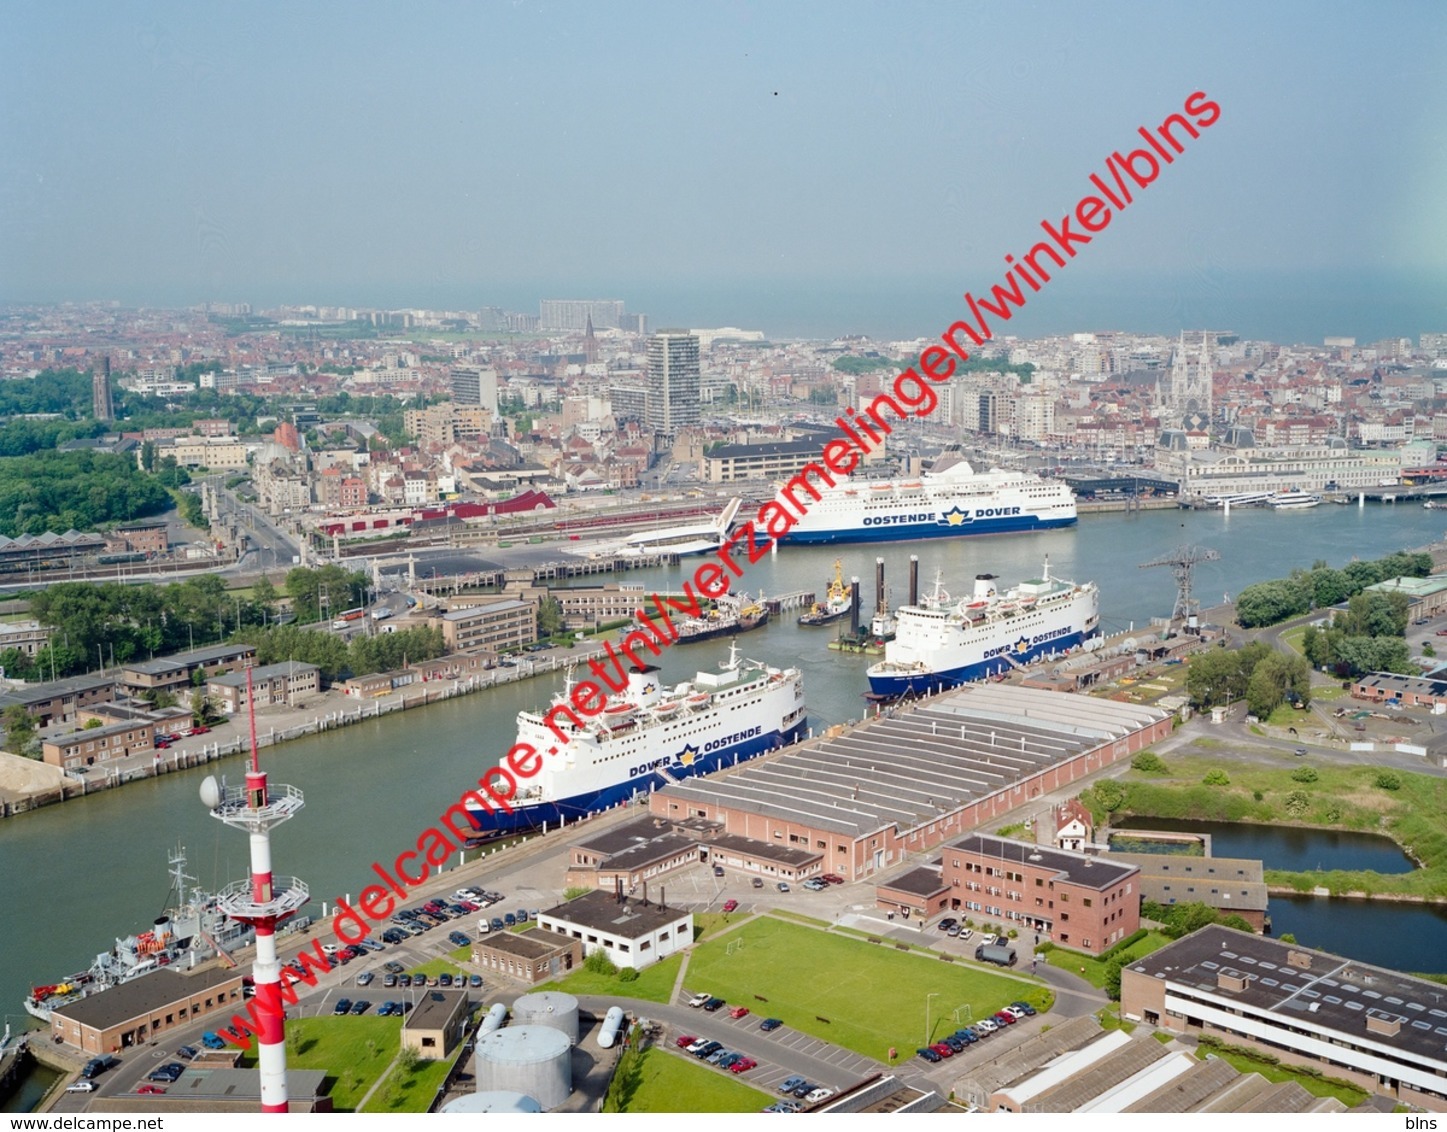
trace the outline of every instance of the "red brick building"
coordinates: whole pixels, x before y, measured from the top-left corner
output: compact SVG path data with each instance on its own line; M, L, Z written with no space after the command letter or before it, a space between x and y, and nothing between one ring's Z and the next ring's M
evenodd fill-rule
M1140 928L1139 868L1082 854L973 833L943 848L942 879L948 890L940 908L960 911L1024 931L1044 933L1061 946L1093 954L1101 953Z

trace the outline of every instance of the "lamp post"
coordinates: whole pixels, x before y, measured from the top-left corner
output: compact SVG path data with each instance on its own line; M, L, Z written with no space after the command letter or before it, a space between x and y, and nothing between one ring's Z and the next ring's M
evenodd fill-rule
M930 1007L932 998L937 996L942 992L929 992L926 997L926 1031L924 1043L927 1047L930 1043L931 1024L930 1021Z

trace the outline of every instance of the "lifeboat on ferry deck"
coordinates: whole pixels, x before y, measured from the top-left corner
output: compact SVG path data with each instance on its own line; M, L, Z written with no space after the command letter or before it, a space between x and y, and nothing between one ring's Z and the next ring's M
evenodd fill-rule
M672 717L680 709L681 705L679 701L671 701L658 704L651 709L653 714L660 719L667 719Z
M687 697L685 701L689 707L696 709L706 707L711 703L712 697L711 693L695 693Z
M632 718L637 710L636 706L628 703L619 703L606 706L604 710L604 718L612 727Z

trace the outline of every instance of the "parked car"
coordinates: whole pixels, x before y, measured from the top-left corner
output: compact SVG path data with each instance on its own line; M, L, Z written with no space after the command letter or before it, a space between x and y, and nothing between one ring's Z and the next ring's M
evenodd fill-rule
M91 1079L108 1069L120 1064L119 1059L112 1055L102 1055L88 1061L81 1071L82 1078Z
M713 865L713 875L716 877L721 877L725 876L725 869L720 865Z
M834 1095L834 1090L824 1087L819 1087L805 1095L804 1100L808 1103L818 1103Z
M65 1091L69 1093L83 1093L95 1091L96 1087L95 1082L88 1080L79 1080L67 1086Z
M482 976L478 974L473 974L468 977L468 986L472 988L482 988L484 984Z
M802 883L802 887L811 891L823 891L828 888L828 884L819 878L811 878Z
M958 926L958 921L952 918L943 918L937 925L937 930L942 931L947 931L952 927Z
M777 1091L782 1094L787 1094L792 1093L795 1088L805 1083L806 1079L799 1076L791 1076L778 1086Z
M1011 1003L1011 1007L1022 1012L1028 1016L1034 1016L1037 1012L1036 1008L1027 1002L1020 1000L1015 1002Z
M389 973L400 975L405 969L402 963L395 961L389 961L383 965L383 970Z
M159 1082L173 1083L184 1073L184 1066L177 1062L172 1062L161 1065L147 1074L147 1080Z
M1014 1014L1006 1010L999 1010L992 1016L994 1020L1002 1025L1013 1025L1017 1020Z
M711 997L703 1005L703 1009L707 1012L715 1012L726 1004L726 1000L718 997Z
M472 942L470 938L462 932L454 930L449 935L449 940L455 945L459 947L467 946Z
M413 977L409 974L405 973L397 976L397 986L406 988L413 985Z
M779 892L784 893L790 892L790 887L788 883L780 881L782 882L777 882L776 887Z
M752 888L761 889L766 885L761 877L754 877L751 881Z
M680 1035L676 1040L676 1045L680 1048L686 1050L698 1040L697 1037L690 1035Z
M1001 1028L999 1024L988 1018L975 1023L974 1029L978 1032L982 1032L986 1034L992 1034Z
M820 879L831 885L841 885L846 883L844 878L836 874L827 873L821 875Z
M358 999L352 1006L350 1012L353 1015L359 1016L365 1013L370 1007L370 1001L365 999Z
M712 994L707 992L700 992L690 996L686 1003L691 1007L701 1007L713 998Z
M696 1039L693 1043L686 1047L686 1052L696 1055L706 1046L710 1044L709 1039L700 1037Z
M333 1013L337 1016L346 1015L351 1011L352 1003L350 999L344 998L338 1000L334 1007Z
M722 909L723 913L730 913L736 910L739 906L738 900L730 899L723 904Z
M729 1066L730 1072L737 1074L747 1072L757 1066L757 1061L747 1056L740 1055L739 1059Z
M763 1032L771 1032L776 1029L780 1028L783 1024L781 1019L775 1018L767 1018L762 1021L760 1028Z
M215 1050L220 1049L224 1049L226 1044L216 1033L208 1031L203 1034L202 1039L202 1043L206 1048Z
M371 984L374 978L373 972L368 971L364 971L357 976L356 981L356 985L365 987Z
M185 1060L191 1060L198 1056L198 1051L193 1046L187 1045L182 1045L176 1050L177 1056Z
M750 1014L749 1008L742 1006L737 1006L729 1011L730 1017L734 1019L740 1019Z
M938 1063L943 1060L941 1056L930 1047L922 1047L916 1050L917 1055L928 1062L933 1063Z
M932 1044L931 1048L944 1059L953 1056L954 1050L944 1042L940 1041Z
M393 988L397 986L398 979L396 975L391 973L388 973L384 976L383 983L384 988Z
M709 1057L723 1048L722 1043L715 1040L711 1040L706 1043L699 1049L693 1052L694 1056L702 1060Z

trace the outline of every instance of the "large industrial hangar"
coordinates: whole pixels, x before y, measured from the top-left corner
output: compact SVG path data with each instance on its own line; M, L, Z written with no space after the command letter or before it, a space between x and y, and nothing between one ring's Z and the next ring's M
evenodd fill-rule
M913 705L902 705L843 733L797 744L780 753L701 779L689 779L657 791L650 800L652 813L677 821L700 818L719 823L731 834L822 853L817 872L833 872L857 881L896 866L909 854L925 852L1042 795L1059 790L1135 754L1171 733L1171 715L1145 706L1002 684L980 684L954 690Z

